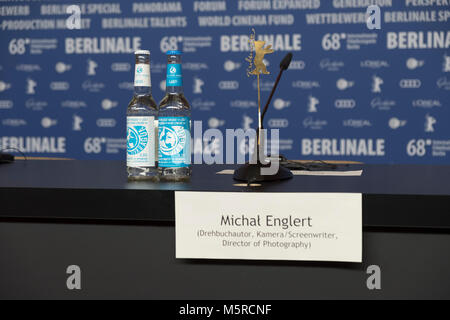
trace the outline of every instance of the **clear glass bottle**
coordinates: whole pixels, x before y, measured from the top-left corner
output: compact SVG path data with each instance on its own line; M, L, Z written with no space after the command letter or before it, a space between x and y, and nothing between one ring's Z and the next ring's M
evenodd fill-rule
M191 173L191 137L190 130L191 110L190 106L183 93L182 73L181 64L181 51L167 51L167 65L166 94L160 103L159 108L158 130L159 132L159 150L158 155L160 179L166 181L184 181L189 180Z
M152 96L150 69L150 52L146 50L140 50L135 52L135 66L134 95L127 108L127 171L129 180L147 180L158 181L157 156L157 131L156 127L158 112L158 108L156 103Z

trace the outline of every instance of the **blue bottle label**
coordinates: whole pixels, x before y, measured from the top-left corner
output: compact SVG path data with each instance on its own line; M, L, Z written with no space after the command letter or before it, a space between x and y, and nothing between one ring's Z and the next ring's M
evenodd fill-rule
M159 156L158 158L160 167L186 167L190 166L191 160L190 145L191 141L190 132L190 117L159 117Z
M155 119L154 117L140 116L129 116L127 119L127 166L132 167L155 167L155 136L154 123Z
M168 64L167 67L167 71L166 86L175 86L180 87L183 85L182 80L182 73L181 64Z

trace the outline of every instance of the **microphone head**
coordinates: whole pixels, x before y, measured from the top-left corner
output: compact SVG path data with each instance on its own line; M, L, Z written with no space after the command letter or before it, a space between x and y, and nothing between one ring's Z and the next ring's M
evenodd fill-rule
M280 69L283 70L287 70L291 62L293 55L292 53L288 53L281 62L280 65Z

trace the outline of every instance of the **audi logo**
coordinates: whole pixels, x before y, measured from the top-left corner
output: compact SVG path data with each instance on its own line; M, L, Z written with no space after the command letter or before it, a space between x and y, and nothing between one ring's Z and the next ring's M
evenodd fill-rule
M268 122L269 127L273 127L284 128L288 127L289 123L287 119L270 119Z
M236 81L223 81L219 82L219 88L223 90L237 90L239 87L239 83Z
M289 67L290 69L297 70L303 70L305 67L306 66L304 61L298 60L300 61L292 61Z
M116 120L114 119L98 119L96 122L97 126L100 127L115 127L116 125Z
M355 107L356 105L356 101L352 99L341 99L335 101L335 107L339 109L351 109Z
M57 90L63 91L68 90L70 86L68 82L62 82L64 81L59 82L55 81L50 83L50 87L51 89L56 91Z
M400 87L403 88L420 88L421 86L421 81L418 79L402 79L400 82Z

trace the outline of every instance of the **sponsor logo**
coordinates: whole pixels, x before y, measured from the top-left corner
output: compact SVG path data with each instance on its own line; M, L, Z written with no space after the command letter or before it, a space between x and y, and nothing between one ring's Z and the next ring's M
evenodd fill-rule
M384 80L376 75L375 74L372 78L372 93L380 93L382 92L381 88L382 87L380 86L384 84Z
M239 89L239 82L235 81L220 81L218 85L219 89L224 90L235 90Z
M337 81L336 85L339 90L343 91L354 86L355 82L353 81L349 81L345 79L342 78L338 80Z
M424 60L418 60L414 58L410 58L406 61L406 65L408 69L413 70L414 70L421 67L425 64Z
M159 143L159 149L162 154L169 156L173 156L181 153L185 148L186 143L187 139L186 132L185 128L181 126L174 126L170 127L165 125L160 132Z
M442 105L440 101L438 100L431 100L419 99L413 101L412 104L413 107L422 108L429 108L438 107L442 107Z
M436 118L433 117L428 114L425 117L425 132L427 133L431 133L435 131L434 126L435 125L437 121Z
M396 130L401 127L404 127L406 124L406 120L401 120L397 118L394 117L394 118L389 119L389 126L392 130Z
M53 126L57 125L57 121L56 119L52 119L48 117L45 117L41 119L41 126L44 128L49 128Z
M68 82L62 81L55 81L50 83L50 89L54 91L66 91L70 88L70 84Z
M443 72L450 72L450 55L449 57L446 53L444 56L443 68Z
M109 99L105 98L107 99L103 99L101 103L101 107L105 110L109 110L113 108L117 107L118 103L117 101L113 101Z
M144 70L144 69L142 65L138 65L136 68L136 73L139 74L143 74ZM171 74L172 73L176 72L176 69L172 67L170 70Z
M37 83L37 82L30 78L27 78L26 93L26 94L31 95L35 94L36 92L35 87L36 89Z
M44 108L48 106L48 103L45 101L41 101L31 98L27 100L26 100L25 104L26 108L31 110L34 111L42 111Z
M11 88L11 84L0 80L0 92L6 91L7 90Z
M162 80L159 85L160 90L162 91L166 91L166 80Z
M132 82L122 82L118 84L118 87L119 89L128 90L134 91L134 83Z
M286 128L289 126L289 122L288 119L269 119L268 124L269 127L274 128Z
M229 60L227 60L226 62L225 60L224 67L225 71L230 72L240 69L240 68L242 64L240 63Z
M293 150L293 146L294 142L292 139L281 139L277 142L279 142L279 146L278 147L279 151L288 151ZM268 140L268 143L272 141L270 140ZM271 147L271 145L268 145L268 147Z
M96 82L89 80L87 80L82 83L82 89L89 92L99 92L103 89L105 88L105 84L100 82Z
M250 108L257 107L257 103L255 101L249 100L235 100L230 102L230 107L235 108L247 109ZM275 101L274 104L275 106Z
M450 90L450 81L447 77L443 77L437 80L437 87L440 89L446 90Z
M197 98L193 100L191 104L193 108L198 110L201 111L209 111L217 104L213 101L209 100L204 100L200 98Z
M315 119L312 117L308 117L303 120L303 124L304 128L314 130L320 130L324 127L328 125L328 122L325 120Z
M311 95L308 98L308 113L316 113L318 111L317 108L317 107L320 102L317 98Z
M9 100L0 100L0 109L11 109L13 106L13 101Z
M390 66L388 62L383 60L366 60L361 62L360 64L361 68L378 69L385 68L389 68Z
M127 129L127 153L130 155L135 155L140 153L144 150L148 143L149 137L149 135L145 127L146 126L129 126Z
M99 118L101 119L97 119L96 124L98 127L103 128L112 128L116 126L116 120L112 118Z
M253 119L245 114L244 113L242 120L242 127L244 131L249 130L251 128L251 124L254 122Z
M224 125L225 124L225 120L221 120L217 118L213 117L208 120L208 126L211 128L218 128Z
M388 124L391 129L395 130L406 125L407 121L405 120L401 120L395 117L394 117L389 120Z
M55 64L55 71L60 74L65 72L71 70L72 66L68 64L66 64L62 62L59 62Z
M307 90L307 89L320 88L320 83L317 81L307 81L297 80L292 83L292 87L295 88Z
M339 100L335 100L335 107L338 109L352 109L356 107L356 101L353 99L337 99Z
M422 84L420 79L403 79L401 80L400 81L399 86L404 89L415 89L420 88Z
M343 121L343 126L345 127L358 128L371 127L372 125L372 124L369 120L359 119L348 119Z
M40 65L34 64L20 64L16 66L16 71L26 72L30 72L41 71L41 69Z
M131 70L131 64L126 62L116 62L111 64L111 70L114 72L127 72Z
M88 76L95 76L96 74L96 70L98 66L97 62L91 59L88 59L87 62L87 68L86 72Z
M156 63L151 61L151 71L154 73L162 73L167 71L166 69L167 67L165 63ZM184 63L182 68L186 70L186 67ZM130 67L131 69L131 66Z
M194 77L193 80L193 93L195 94L199 94L203 93L203 91L202 89L205 83L203 80L197 77Z
M64 108L75 109L86 108L87 106L87 104L83 101L70 100L66 100L62 102L61 103L61 107Z
M340 71L341 68L344 68L345 65L344 62L340 61L334 61L330 59L323 59L320 63L319 65L322 70L331 71L335 72L336 71Z
M235 108L247 109L250 108L257 107L257 103L255 101L247 100L235 100L230 102L230 107Z
M72 129L74 131L81 131L82 129L81 124L82 124L84 120L79 116L75 114L74 116L73 114Z
M281 110L285 108L290 107L291 103L290 101L287 101L280 98L277 98L274 102L274 108L277 110ZM257 106L255 102L254 104L255 108Z
M194 62L184 62L183 65L183 69L186 70L195 71L208 70L209 68L207 64L206 63ZM166 70L166 66L165 64L161 64L163 65L163 69L164 71ZM154 69L154 66L151 67Z
M260 83L260 87L261 91L271 91L275 83L276 82L270 81L262 81L261 79ZM257 80L253 81L253 89L257 90L258 88Z
M300 60L292 60L289 66L288 70L304 70L306 66L306 63L304 61Z
M26 126L27 124L27 122L23 119L3 119L2 121L2 125L4 126L15 127Z
M386 99L384 100L380 98L376 98L371 101L371 107L375 109L389 111L387 110L391 110L392 107L396 106L396 102L392 100L388 100Z

